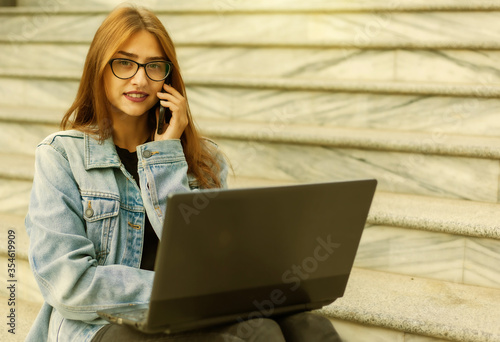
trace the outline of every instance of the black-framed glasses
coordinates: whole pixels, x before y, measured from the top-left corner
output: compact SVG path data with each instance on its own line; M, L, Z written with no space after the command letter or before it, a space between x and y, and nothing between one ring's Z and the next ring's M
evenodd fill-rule
M167 78L171 71L173 67L172 63L168 61L153 61L143 64L134 61L129 59L121 58L110 59L109 63L112 71L115 76L120 79L128 79L133 77L138 71L140 67L144 67L145 72L148 78L154 81L162 81Z

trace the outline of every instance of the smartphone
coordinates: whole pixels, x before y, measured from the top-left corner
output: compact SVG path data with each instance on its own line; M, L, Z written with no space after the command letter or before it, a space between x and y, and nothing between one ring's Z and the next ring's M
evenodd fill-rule
M158 101L159 111L159 120L157 128L157 134L162 134L165 123L169 123L172 116L171 110L168 108L161 106L160 101ZM168 84L170 84L170 76L164 81ZM166 92L165 91L162 86L162 92Z
M171 110L168 108L164 107L159 104L158 104L160 108L159 111L159 121L157 129L157 134L162 134L165 123L169 123L172 116Z

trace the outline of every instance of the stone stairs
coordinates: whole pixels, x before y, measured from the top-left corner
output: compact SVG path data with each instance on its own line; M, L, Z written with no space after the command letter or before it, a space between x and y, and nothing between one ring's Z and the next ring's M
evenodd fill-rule
M496 116L500 108L500 23L497 19L500 6L492 2L475 4L464 0L412 1L295 1L193 0L186 3L171 0L142 2L154 8L175 40L192 112L202 132L216 140L231 160L236 174L229 185L236 187L367 178L378 178L379 185L345 296L319 312L330 318L346 341L500 341L500 215L499 194L500 120ZM75 94L88 46L98 25L118 1L88 1L77 6L65 0L18 0L18 7L0 7L0 163L7 166L0 169L0 229L4 237L9 229L16 229L18 246L19 304L30 308L17 337L22 340L41 300L26 259L28 242L23 225L33 173L33 159L35 144L55 130ZM6 244L0 246L1 262L6 262ZM0 294L9 295L3 285Z

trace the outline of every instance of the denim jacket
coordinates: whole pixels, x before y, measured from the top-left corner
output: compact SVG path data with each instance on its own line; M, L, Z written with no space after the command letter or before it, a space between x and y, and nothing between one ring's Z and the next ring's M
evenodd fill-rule
M147 214L153 228L161 240L167 193L193 190L196 186L193 178L187 174L188 166L179 140L173 140L150 142L137 147L140 189L121 163L111 138L100 143L90 136L78 131L65 131L49 135L36 149L35 175L28 214L24 223L30 238L29 261L45 302L25 341L87 342L91 340L96 332L106 323L97 316L97 310L123 305L148 303L151 292L154 272L140 269L143 244L144 222ZM222 162L221 181L225 185L228 167Z

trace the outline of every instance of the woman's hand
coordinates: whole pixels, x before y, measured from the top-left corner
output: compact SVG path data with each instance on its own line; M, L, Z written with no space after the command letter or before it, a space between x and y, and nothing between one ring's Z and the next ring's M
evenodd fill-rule
M158 92L157 95L160 100L160 105L170 109L172 113L172 116L169 123L165 124L166 129L159 135L155 129L155 141L173 139L180 139L181 136L188 123L187 110L187 101L176 89L169 85L165 84L164 83L163 88L166 92ZM159 107L156 112L157 124L159 119Z

